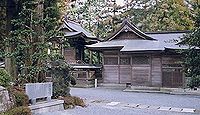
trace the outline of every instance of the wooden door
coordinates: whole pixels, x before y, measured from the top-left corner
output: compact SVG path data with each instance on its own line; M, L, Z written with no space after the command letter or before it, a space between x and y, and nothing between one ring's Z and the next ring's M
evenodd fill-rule
M132 71L131 73L132 70L130 65L120 65L119 70L120 79L119 77L120 81L120 83L131 83L131 79Z
M183 85L183 77L182 74L183 76L182 71L180 68L164 68L162 72L162 81L163 87L182 87Z
M103 79L104 83L119 83L119 77L117 76L119 76L118 72L119 74L118 70L118 66L110 65L104 65L103 72Z
M120 57L119 64L120 64L119 67L119 79L120 83L123 83L121 84L126 83L131 83L132 68L131 67L131 57L124 55Z

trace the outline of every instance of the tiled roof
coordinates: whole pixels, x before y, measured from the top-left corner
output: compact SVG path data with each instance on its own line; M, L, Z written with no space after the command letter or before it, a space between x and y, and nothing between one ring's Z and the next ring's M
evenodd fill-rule
M119 28L113 33L109 35L106 39L106 41L108 41L115 40L117 35L119 35L121 33L126 32L124 33L129 32L134 33L136 35L141 39L148 40L154 40L154 39L147 35L143 32L138 29L133 23L132 25L128 19L124 19L124 20Z
M88 48L97 50L110 49L118 47L118 50L119 48L121 52L141 51L162 51L166 49L185 49L189 47L185 46L182 46L176 45L178 40L179 41L180 41L180 37L182 37L184 33L176 33L172 32L174 33L158 34L160 33L148 34L147 35L156 40L121 40L115 40L102 42L91 45L87 45Z
M64 22L60 29L61 30L67 29L69 32L65 33L65 36L73 36L81 33L85 35L86 37L91 38L97 38L83 28L81 25L75 22L68 20L64 20Z

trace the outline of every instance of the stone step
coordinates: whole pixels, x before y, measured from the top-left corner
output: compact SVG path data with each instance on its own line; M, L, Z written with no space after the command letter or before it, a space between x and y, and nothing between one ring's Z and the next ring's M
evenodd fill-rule
M59 111L64 110L63 104L64 102L64 100L58 100L56 99L54 100L42 102L39 102L33 105L30 105L29 108L30 108L33 115L39 115L41 113L48 112Z

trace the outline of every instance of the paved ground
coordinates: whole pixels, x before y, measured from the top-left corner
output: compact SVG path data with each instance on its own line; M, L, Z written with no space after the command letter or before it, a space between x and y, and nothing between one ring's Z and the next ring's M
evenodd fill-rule
M151 109L146 107L147 104L149 108L150 107L157 107L157 106L166 108L164 107L181 108L188 108L200 110L200 96L182 95L156 94L158 93L143 93L127 92L123 92L122 89L116 89L96 88L98 89L92 88L72 88L70 93L74 96L78 96L86 100L88 107L84 108L80 107L75 107L77 108L58 112L43 114L46 115L98 115L112 115L110 114L119 115L191 115L195 114L200 115L199 111L195 113L175 112L165 110ZM113 106L114 105L109 105L110 102L119 102L119 103ZM135 105L137 104L141 105L137 107L130 107Z

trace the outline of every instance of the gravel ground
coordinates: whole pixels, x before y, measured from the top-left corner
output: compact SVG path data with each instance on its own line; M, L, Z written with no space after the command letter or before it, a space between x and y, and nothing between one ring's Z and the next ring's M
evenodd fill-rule
M178 107L191 108L200 109L200 96L182 95L174 95L155 93L143 93L127 92L123 92L122 89L115 89L97 88L98 89L92 88L72 88L71 91L71 95L76 96L78 96L82 98L86 98L88 100L100 100L117 101L127 103L131 103L148 105L161 106Z
M150 110L148 109L144 109L132 108L121 106L107 106L106 103L108 103L112 101L117 102L129 104L138 104L155 106L174 107L185 108L189 108L200 109L200 98L199 96L179 95L159 94L155 93L143 93L127 92L123 92L122 89L98 88L72 88L70 93L74 96L78 96L84 99L86 99L86 103L89 105L85 108L79 107L77 107L73 109L69 109L64 111L60 111L41 114L44 115L200 115L200 113L183 113L179 112L161 111L154 109ZM96 100L95 102L93 101Z

